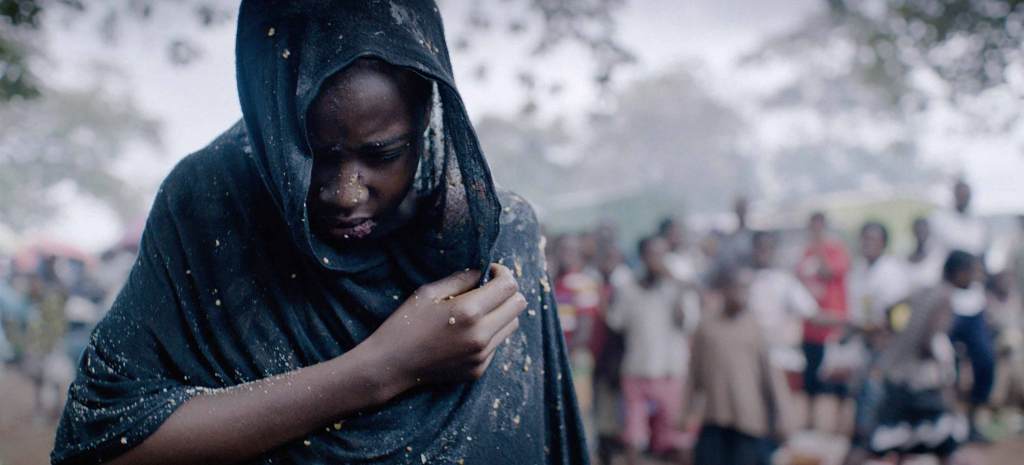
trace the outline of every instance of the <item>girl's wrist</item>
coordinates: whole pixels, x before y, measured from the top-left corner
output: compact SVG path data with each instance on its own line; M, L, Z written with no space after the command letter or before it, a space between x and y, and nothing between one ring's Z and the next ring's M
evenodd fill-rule
M372 335L358 345L350 352L356 360L365 382L371 390L375 404L380 405L385 404L415 385L416 381L414 376L410 375L402 365L395 362L395 358L388 353L388 345L379 343Z

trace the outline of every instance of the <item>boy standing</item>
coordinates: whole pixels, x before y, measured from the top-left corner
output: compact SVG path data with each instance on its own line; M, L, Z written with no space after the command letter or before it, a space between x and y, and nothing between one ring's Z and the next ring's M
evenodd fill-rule
M622 366L622 388L625 406L625 425L623 440L627 448L627 460L631 465L638 463L640 451L648 444L653 452L664 453L680 449L683 436L676 428L682 411L684 378L688 357L683 304L683 286L671 279L664 257L668 250L667 242L659 237L650 237L640 241L638 248L645 270L641 276L616 290L616 298L607 316L608 326L622 333L625 339L625 353ZM655 406L653 414L649 413L649 406L652 402Z
M690 377L694 394L703 400L704 411L702 428L696 445L694 461L702 465L757 465L769 463L775 437L784 435L786 425L781 415L787 402L788 391L780 372L773 369L768 359L768 348L756 317L747 308L752 274L749 269L725 267L717 272L712 284L715 291L721 294L721 308L701 321L694 338L693 353Z

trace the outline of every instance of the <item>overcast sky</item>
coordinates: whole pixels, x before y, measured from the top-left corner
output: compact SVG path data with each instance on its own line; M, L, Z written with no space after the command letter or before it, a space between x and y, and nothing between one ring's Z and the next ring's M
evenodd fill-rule
M240 117L234 75L234 20L221 27L202 30L184 11L161 11L160 23L126 25L115 44L102 43L91 22L78 21L72 27L60 21L50 21L47 45L50 53L47 76L60 86L90 86L88 70L97 62L113 64L122 74L106 79L108 91L132 96L145 113L163 122L164 145L157 155L143 147L119 167L138 186L152 191L176 160L202 147ZM764 84L759 77L735 70L735 57L757 45L762 38L793 26L820 5L820 0L691 0L629 0L618 16L622 40L639 58L623 75L620 84L685 62L697 67L713 92L741 107ZM514 83L515 71L529 65L525 41L510 42L507 35L480 35L467 52L453 53L457 82L473 118L488 114L514 115L524 98ZM1019 182L1006 174L1024 172L1023 149L1004 138L982 140L948 139L945 129L924 146L925 156L966 172L977 185L978 208L987 212L1024 207ZM588 82L593 67L584 51L565 46L546 58L539 74L542 82L564 82L564 91L543 108L545 118L555 113L573 119L591 108L596 94ZM45 228L46 235L73 240L92 250L103 246L118 234L109 211L79 200L59 220ZM186 67L170 65L166 53L167 40L182 34L201 42L203 54L199 60ZM462 33L468 2L451 0L441 2L450 44ZM485 83L470 78L482 55L501 56L487 61L495 66ZM512 9L497 17L520 14ZM755 130L771 132L777 129L767 126Z

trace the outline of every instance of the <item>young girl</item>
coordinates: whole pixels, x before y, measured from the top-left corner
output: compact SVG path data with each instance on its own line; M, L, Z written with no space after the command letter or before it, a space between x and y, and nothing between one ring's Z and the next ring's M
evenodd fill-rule
M147 221L138 260L125 287L87 346L56 437L52 463L169 463L580 464L588 461L556 310L542 256L537 222L530 206L518 196L497 191L456 87L437 5L429 1L242 1L237 36L237 76L243 119L202 150L183 159L163 183Z

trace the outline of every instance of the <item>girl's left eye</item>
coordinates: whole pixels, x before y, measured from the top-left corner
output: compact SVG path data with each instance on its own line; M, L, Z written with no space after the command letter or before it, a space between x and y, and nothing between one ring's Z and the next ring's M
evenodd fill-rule
M383 162L390 161L398 158L407 153L412 144L407 143L397 148L387 151L378 153L373 157L376 161Z
M395 159L401 156L405 153L405 147L398 149L387 152L382 153L377 156L377 160L386 161Z

